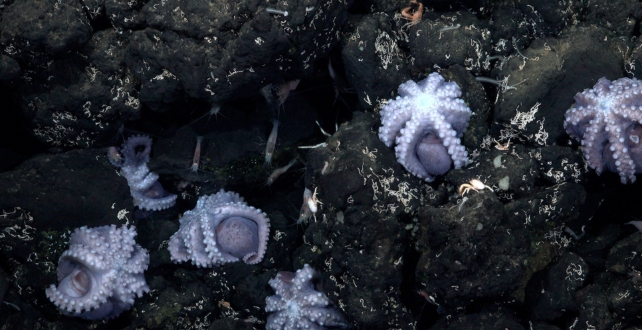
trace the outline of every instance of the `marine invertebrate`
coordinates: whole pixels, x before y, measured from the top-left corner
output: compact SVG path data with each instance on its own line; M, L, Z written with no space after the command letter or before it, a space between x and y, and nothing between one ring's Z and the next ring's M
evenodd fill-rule
M281 15L285 17L289 16L288 15L288 11L284 11L273 8L269 8L269 7L265 9L266 12L272 14L277 15Z
M165 209L174 206L177 196L164 190L158 179L158 175L150 171L147 165L151 151L152 140L147 136L136 135L125 140L121 148L110 147L108 153L108 159L112 164L121 168L120 173L127 180L133 200L134 205L142 209L155 211Z
M325 294L315 290L312 282L317 272L306 263L303 268L298 270L294 273L286 271L281 271L268 282L277 294L266 298L266 312L270 312L266 324L266 329L284 330L305 329L325 329L325 327L346 328L350 327L340 311L331 306L331 302Z
M467 183L463 184L458 188L458 192L460 196L462 196L468 192L469 190L473 190L477 192L479 192L479 190L487 189L493 191L492 187L486 185L480 181L476 179L472 179Z
M192 163L191 168L190 168L193 173L196 173L198 171L200 162L201 152L201 146L203 138L203 136L198 136L196 137L197 143L195 149Z
M199 121L206 116L208 116L207 120L206 120L205 124L206 126L209 122L212 116L215 116L217 120L219 114L224 117L227 118L227 116L223 115L221 112L221 105L218 103L212 103L211 106L210 110L203 114L184 126L182 127L186 127L191 125Z
M278 120L274 119L272 120L273 126L266 145L265 158L264 167L270 166L271 164L273 154L275 149L278 131L278 128L280 123Z
M285 81L279 85L269 84L260 89L260 93L264 96L269 107L274 111L275 109L279 111L276 112L280 114L280 110L283 106L291 91L295 90L298 86L300 79L294 79L296 80Z
M629 275L632 282L636 285L638 285L642 283L642 272L639 271L634 268L632 268L630 272L627 274Z
M324 204L320 202L316 196L317 194L317 190L316 186L314 191L308 198L304 200L308 205L309 210L313 213L316 213L318 210L318 204ZM304 194L304 198L305 196L307 194Z
M626 78L610 81L603 77L591 88L575 95L575 103L565 114L564 126L568 134L573 138L581 142L584 156L589 166L601 174L605 169L618 173L622 183L635 182L635 173L642 172L638 165L642 166L642 147L640 143L642 135L642 87L639 80Z
M401 12L401 16L405 19L411 21L404 25L404 27L410 27L417 24L421 21L423 13L423 4L414 0L410 0L410 6L403 8Z
M93 228L82 227L77 229L72 233L69 244L69 249L65 251L59 259L57 273L59 286L52 285L46 289L46 296L67 315L79 317L90 320L95 320L115 317L132 306L136 296L141 297L144 293L149 291L143 272L147 269L149 262L149 256L146 250L135 243L136 231L134 227L128 228L124 225L119 228L113 225Z
M300 209L299 217L297 220L297 224L300 224L309 219L313 214L311 210L310 211L310 206L309 201L313 198L313 194L311 190L307 188L304 189L303 197L303 201L302 205Z
M186 212L180 220L180 228L170 239L168 248L173 262L184 262L190 259L193 264L199 267L208 267L241 260L249 264L255 264L261 261L265 253L269 236L269 218L260 210L247 205L237 193L222 190L215 194L200 197L195 208Z
M297 221L297 225L307 220L314 215L316 220L316 213L319 208L319 204L323 204L317 197L317 189L315 186L314 192L307 188L304 189L303 199L303 203L300 209L300 215Z
M282 167L275 169L270 175L267 180L266 184L269 186L280 176L284 173L289 170L289 168L293 166L297 161L296 157L289 162L289 163Z
M427 78L416 83L411 80L401 84L398 89L399 96L393 100L389 100L380 112L382 125L379 129L379 139L389 147L396 143L395 151L398 161L411 173L430 182L434 180L435 176L444 174L453 166L458 169L468 164L468 153L462 145L460 139L467 127L471 112L462 99L458 98L462 93L455 82L445 82L444 78L437 73L432 73Z
M284 104L291 91L295 90L298 86L300 79L296 79L294 80L286 81L278 87L277 93L278 99L278 104L281 108Z

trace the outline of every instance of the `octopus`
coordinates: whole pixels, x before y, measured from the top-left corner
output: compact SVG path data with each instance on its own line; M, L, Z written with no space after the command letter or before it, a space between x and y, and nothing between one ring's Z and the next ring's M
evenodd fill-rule
M246 204L243 198L236 193L222 190L215 194L200 197L195 208L186 212L180 220L180 228L170 239L168 247L173 262L184 262L189 260L198 267L210 267L232 262L243 261L248 264L257 264L262 260L266 250L269 237L269 218L260 210Z
M134 238L137 234L134 227L128 228L124 226L118 228L114 225L92 228L82 227L75 230L71 236L69 249L65 251L59 259L57 271L58 286L52 285L46 289L46 296L66 315L92 320L114 318L133 305L135 297L140 297L150 290L143 275L149 264L149 256L147 250L136 244Z
M642 86L639 80L626 78L610 81L603 76L593 87L575 95L575 103L565 114L564 128L571 137L581 143L583 155L588 165L596 171L599 176L605 169L619 174L621 182L625 184L636 180L635 174L642 172L642 147L640 143L642 135Z
M426 79L416 82L410 80L400 85L398 89L399 96L393 100L389 100L381 111L381 126L379 130L379 138L388 147L395 145L395 151L398 162L414 175L430 182L434 180L436 176L445 174L453 166L458 169L468 164L468 154L460 139L467 128L471 111L460 97L462 92L455 82L445 82L444 78L437 73L432 73Z
M266 324L266 329L273 330L318 329L325 329L329 327L333 329L346 329L350 327L341 312L334 307L328 297L323 293L315 290L313 281L317 273L306 263L303 268L296 271L296 273L285 271L278 272L278 274L268 282L277 294L266 298L266 311L271 313L268 317Z

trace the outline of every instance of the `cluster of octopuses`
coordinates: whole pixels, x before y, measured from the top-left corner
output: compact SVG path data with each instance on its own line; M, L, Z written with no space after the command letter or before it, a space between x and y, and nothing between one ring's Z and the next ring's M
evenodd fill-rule
M58 269L58 287L53 285L47 289L47 296L66 314L93 320L114 317L133 305L134 298L149 290L143 275L149 261L147 251L134 242L135 229L113 225L95 228L80 227L71 235L70 248L60 257ZM458 169L468 164L468 155L460 139L466 130L471 111L460 97L462 92L455 82L447 82L437 73L433 73L420 82L408 81L400 85L397 98L388 102L381 111L380 140L390 147L394 145L397 159L409 172L429 182L454 167ZM595 86L575 95L575 105L567 111L564 126L571 137L580 141L587 163L599 173L606 169L619 173L623 183L633 182L642 162L640 139L642 132L642 87L637 79L623 78L612 82L602 77ZM218 194L200 197L195 209L186 212L180 220L180 228L171 238L168 248L174 262L190 261L198 267L209 267L242 260L251 265L261 261L266 250L269 236L269 218L261 210L248 206L238 194L221 190ZM266 311L272 312L265 327L276 329L291 329L308 326L322 326L349 327L348 323L323 293L315 291L311 282L316 272L306 265L296 273L280 272L269 283L278 294L267 298ZM128 181L135 206L149 210L161 210L175 205L176 195L166 192L158 181L158 176L147 168L152 141L147 136L133 136L126 140L121 148L110 147L108 157ZM305 189L301 218L306 218L317 211L316 191ZM275 121L266 152L266 162L271 161L279 121ZM268 183L294 164L294 160L270 176ZM198 168L201 139L198 139L193 165Z
M146 250L135 243L136 232L134 227L117 227L113 225L94 228L83 227L75 230L71 236L69 249L60 257L58 268L58 286L52 285L46 290L47 297L67 315L93 320L115 317L132 306L136 297L140 297L149 290L143 274L149 263L149 256ZM180 220L180 228L170 239L168 248L173 262L190 261L198 267L212 267L231 262L243 261L248 264L259 264L265 254L269 237L269 218L260 210L248 205L237 193L222 190L215 194L200 197L195 208L184 213ZM330 300L322 293L315 290L312 281L317 273L307 265L295 273L280 271L270 284L277 294L266 299L266 310L272 312L266 324L267 329L291 329L313 325L320 326L349 327L343 315L331 305ZM152 142L148 136L133 136L126 140L120 149L113 147L109 149L108 158L112 164L120 167L120 173L128 182L135 206L148 210L159 210L174 206L177 195L166 192L158 181L158 176L147 168Z

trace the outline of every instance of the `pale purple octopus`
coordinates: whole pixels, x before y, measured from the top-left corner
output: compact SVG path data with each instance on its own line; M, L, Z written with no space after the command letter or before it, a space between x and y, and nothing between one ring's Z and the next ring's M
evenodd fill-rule
M389 100L380 112L382 125L379 129L379 139L389 147L396 143L395 151L398 162L414 175L430 182L438 175L443 175L453 166L458 169L468 164L468 154L460 139L468 126L471 111L460 97L462 92L455 82L445 82L444 78L437 73L432 73L427 78L416 83L411 80L401 84L398 89L399 96L393 100Z
M316 271L306 263L303 268L298 270L294 273L280 270L274 278L268 282L277 294L266 298L266 312L270 312L266 324L266 329L271 330L320 329L328 327L346 329L351 327L345 319L341 312L332 306L331 302L325 294L316 290L312 281L316 275Z
M184 262L189 260L198 267L208 267L242 260L248 264L256 264L262 260L266 250L269 237L269 218L260 210L247 205L237 193L222 190L215 194L200 197L195 208L186 212L180 220L180 228L170 239L168 248L173 262Z
M75 230L71 236L69 249L65 251L59 259L57 273L59 283L57 288L54 284L46 289L46 296L66 315L79 317L90 320L96 320L115 317L132 306L136 296L140 297L149 290L143 274L149 263L149 256L146 249L139 246L135 241L136 231L134 227L128 228L124 226L118 228L113 225L93 228L82 227Z
M147 165L151 151L152 140L148 136L136 135L125 140L121 148L109 147L108 158L112 164L121 168L120 173L127 180L133 200L134 205L142 209L156 211L169 208L175 204L177 196L164 190L158 179L158 175L150 171Z
M595 169L598 174L602 173L605 168L619 174L622 183L635 182L635 173L642 173L642 149L640 143L642 135L642 86L639 80L626 78L610 81L603 76L592 89L587 89L575 95L575 105L565 113L564 126L568 134L573 138L581 142L584 156L589 166Z

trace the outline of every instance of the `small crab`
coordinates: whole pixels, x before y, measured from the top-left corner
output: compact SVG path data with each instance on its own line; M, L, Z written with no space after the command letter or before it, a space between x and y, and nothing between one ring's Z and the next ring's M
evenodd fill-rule
M491 187L486 185L480 181L476 179L472 179L467 183L461 185L458 189L460 196L462 196L470 190L472 189L473 190L479 192L479 190L488 189L492 191L494 190Z
M421 21L423 12L423 4L414 0L410 0L410 6L406 7L401 11L401 16L405 19L410 21L402 27L408 28L417 24Z
M632 282L636 285L642 283L642 272L639 271L634 268L632 268L632 269L628 274L630 277Z
M318 204L323 204L318 200L316 196L317 194L317 189L315 186L315 189L312 195L313 196L308 197L306 201L310 210L313 214L317 212L318 208Z
M112 164L116 166L120 166L124 163L124 159L122 154L119 149L119 148L111 146L108 149L107 155L108 159Z
M494 138L494 142L496 142L495 148L502 151L506 151L509 150L510 144L510 138L505 144L501 144L500 142L495 139Z

